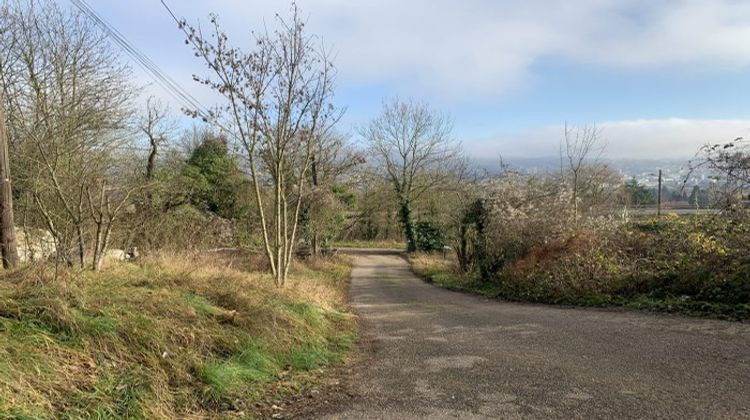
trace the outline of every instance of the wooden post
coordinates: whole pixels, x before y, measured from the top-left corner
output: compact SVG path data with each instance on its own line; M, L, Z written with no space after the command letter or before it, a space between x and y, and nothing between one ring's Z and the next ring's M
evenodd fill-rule
M313 189L317 194L318 186L318 173L317 162L315 154L313 154L311 164L311 171L312 177ZM317 229L313 233L311 248L311 252L314 258L318 257L320 253L319 235Z
M11 180L9 157L9 151L7 135L5 124L5 117L2 100L0 96L0 253L2 257L2 264L3 268L15 268L18 264L19 259L18 257L14 225Z
M660 169L658 173L658 181L657 212L657 216L661 216L662 198L662 170Z

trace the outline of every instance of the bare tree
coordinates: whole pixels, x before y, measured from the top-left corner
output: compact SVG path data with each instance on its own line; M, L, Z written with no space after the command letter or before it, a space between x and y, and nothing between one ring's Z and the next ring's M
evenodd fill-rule
M91 188L86 191L87 199L95 226L95 230L92 260L92 269L95 271L100 271L111 240L112 232L115 223L134 192L142 187L137 184L129 186L109 186L106 181L101 181L101 185L96 196L92 195Z
M601 138L601 130L596 125L577 127L570 127L566 121L564 129L564 136L560 146L561 171L563 176L567 181L572 193L572 205L574 221L577 222L581 212L580 205L584 191L595 186L605 172L605 167L598 162L604 152L604 145Z
M397 197L401 222L408 249L411 253L416 250L414 227L413 203L420 197L445 182L452 174L456 163L460 162L460 147L452 138L453 121L447 116L434 111L426 104L396 99L385 103L381 115L360 130L361 136L366 140L371 154L375 159L375 170L390 183Z
M193 76L196 81L209 87L223 96L225 103L220 109L207 115L201 115L195 110L192 114L227 128L243 147L254 186L255 198L259 215L265 252L277 286L283 286L287 278L297 240L299 216L316 145L340 117L341 113L332 105L334 69L324 49L318 46L316 38L306 34L297 6L293 2L289 21L277 16L278 30L272 32L266 31L254 34L254 49L247 53L229 43L228 37L221 29L216 16L211 16L211 33L206 35L200 28L188 25L184 20L179 23L196 55L204 61L210 71L210 76ZM266 209L262 187L269 183L272 190L271 208ZM266 217L269 209L274 215L270 218Z
M683 183L683 188L695 171L701 168L709 170L722 180L723 191L720 197L723 206L729 210L737 206L741 206L743 201L749 199L750 189L750 143L740 136L731 141L724 143L709 143L701 148L696 158L690 162L689 171Z
M162 146L167 143L170 136L176 129L174 121L170 119L169 108L160 101L153 97L149 97L147 101L145 113L142 117L138 124L139 129L146 137L149 143L149 147L145 171L145 179L149 182L153 180L156 164L157 157Z
M312 255L317 256L321 254L321 237L326 235L331 236L334 231L340 232L343 228L341 220L344 212L343 205L334 197L333 189L353 181L349 176L354 169L366 161L361 154L350 147L346 136L333 132L319 138L314 148L310 173L311 193L304 204L306 220L304 230L310 242Z
M0 92L0 256L3 268L13 268L17 266L19 260L15 235L13 202L8 134L6 126L6 115L5 110L7 90L3 88ZM3 4L0 8L0 76L3 80L12 78L9 72L16 60L12 53L16 43L15 33L12 29L12 24L8 4Z
M8 99L9 126L18 158L12 161L24 171L21 177L27 194L31 194L38 214L55 239L58 257L69 264L85 265L91 217L86 201L87 190L92 187L92 180L107 176L114 162L113 152L128 141L123 129L130 115L129 105L135 91L129 83L129 69L123 65L103 34L81 14L62 10L55 4L40 6L34 2L11 1L8 9L6 25L16 42L8 53L10 65L5 67L0 81Z

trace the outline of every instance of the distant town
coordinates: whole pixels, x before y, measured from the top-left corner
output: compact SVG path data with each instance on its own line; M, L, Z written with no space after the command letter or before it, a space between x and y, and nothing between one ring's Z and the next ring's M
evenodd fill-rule
M709 170L700 167L691 169L691 163L689 159L668 159L658 160L636 159L601 159L599 163L609 166L622 175L623 181L637 180L639 184L649 187L658 187L658 173L661 168L663 185L671 188L679 186L691 187L697 185L703 188L715 183L715 179ZM546 173L560 167L560 157L524 158L499 158L493 159L474 159L473 161L477 168L493 173L497 172L502 164L525 173L533 174Z
M712 192L719 186L716 176L707 168L697 165L689 159L599 159L599 164L608 166L615 172L620 174L623 183L636 183L651 193L655 205L659 181L659 171L662 170L662 201L665 207L680 208L710 207ZM560 157L521 158L517 157L499 158L493 159L473 159L475 168L491 173L498 173L502 167L528 174L540 174L549 173L561 167Z

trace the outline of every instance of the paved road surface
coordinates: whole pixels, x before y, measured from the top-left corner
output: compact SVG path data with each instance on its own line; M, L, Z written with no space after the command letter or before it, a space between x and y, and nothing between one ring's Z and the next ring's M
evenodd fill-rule
M571 309L498 302L442 290L421 282L410 273L407 263L398 255L368 251L357 253L351 292L354 308L361 317L365 334L370 337L369 353L352 380L351 399L334 405L318 417L336 419L388 418L393 419L424 418L507 418L716 418L729 419L750 418L750 325L746 324L637 313Z

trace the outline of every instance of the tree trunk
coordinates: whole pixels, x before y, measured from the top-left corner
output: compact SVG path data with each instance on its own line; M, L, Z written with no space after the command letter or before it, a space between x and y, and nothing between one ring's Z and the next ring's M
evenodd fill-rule
M469 263L468 252L468 248L467 227L465 223L461 223L459 229L459 242L458 257L460 268L462 272L468 272Z
M282 248L283 245L281 236L283 228L282 223L282 190L281 185L283 181L282 178L282 169L280 164L276 164L276 174L277 180L275 188L275 222L274 226L275 232L275 250L276 265L277 269L275 275L275 283L277 287L281 287L283 284L284 263L282 257L284 251Z
M312 255L316 257L320 255L319 235L316 231L313 235L311 240L312 244Z
M416 244L414 234L414 224L412 214L411 203L407 200L403 200L401 206L400 213L401 221L407 243L407 252L416 252Z
M76 229L78 241L78 256L80 268L84 269L86 265L85 260L85 253L86 255L85 246L85 241L82 223L79 219L76 223Z
M574 170L573 179L573 206L574 213L573 215L574 219L574 223L577 227L578 222L579 206L578 200L579 178L578 172Z
M155 139L151 139L150 142L151 146L148 157L146 168L145 177L147 181L151 181L153 178L158 150L158 145Z
M96 230L94 242L94 252L92 260L92 270L96 271L100 271L102 263L103 256L102 252L102 234L103 236L102 228L103 220L96 220Z
M106 257L109 245L111 235L112 227L114 223L114 219L110 217L105 228L104 227L103 237L99 238L100 233L98 233L97 246L97 251L98 257L94 260L94 264L93 269L97 272L101 271L103 264L104 260Z
M145 174L145 179L148 184L153 181L158 150L158 144L156 140L152 138L150 138L151 149L150 149L147 162ZM146 212L150 211L152 206L153 200L153 193L151 188L149 188L146 193L145 202L141 211ZM140 229L146 228L142 225Z
M2 257L2 266L5 268L15 268L19 262L14 226L14 220L12 196L11 176L10 172L8 142L5 124L5 113L0 102L0 253Z

